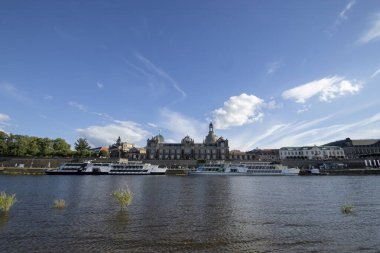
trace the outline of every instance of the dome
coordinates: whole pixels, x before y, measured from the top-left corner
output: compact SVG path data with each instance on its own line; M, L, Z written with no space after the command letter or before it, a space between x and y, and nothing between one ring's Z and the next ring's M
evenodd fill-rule
M163 143L165 141L164 138L161 134L157 134L159 135L155 136L155 139L158 141L156 142Z
M192 140L188 135L182 139L181 143L184 144L186 143L189 144L194 142L193 138Z
M217 140L218 138L214 133L210 132L206 137L205 142L207 144L214 144Z

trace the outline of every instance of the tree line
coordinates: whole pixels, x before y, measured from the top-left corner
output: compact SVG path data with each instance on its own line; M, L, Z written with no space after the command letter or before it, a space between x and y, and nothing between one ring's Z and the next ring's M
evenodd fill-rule
M4 156L25 157L25 156L40 157L94 157L98 155L97 153L92 151L91 148L86 139L82 138L79 138L74 145L75 151L71 150L71 146L64 139L60 138L53 139L36 137L24 135L7 134L7 133L0 131L0 156Z

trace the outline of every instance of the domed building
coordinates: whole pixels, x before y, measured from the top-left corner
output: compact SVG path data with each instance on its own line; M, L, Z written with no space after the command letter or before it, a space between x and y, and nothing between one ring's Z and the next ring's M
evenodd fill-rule
M196 160L200 159L205 160L223 160L228 159L229 150L228 141L222 137L218 137L218 136L214 134L213 124L211 122L209 125L209 132L205 139L202 143L195 143L191 137L187 136L182 139L180 143L165 143L164 137L160 134L151 138L147 140L146 153L146 158L151 160L155 159L162 160Z

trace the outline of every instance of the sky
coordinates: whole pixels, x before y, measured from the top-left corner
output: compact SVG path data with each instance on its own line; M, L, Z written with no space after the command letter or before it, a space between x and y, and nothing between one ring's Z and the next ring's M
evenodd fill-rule
M86 138L92 147L114 144L118 136L141 147L145 146L148 138L161 133L167 142L180 142L187 134L197 142L202 142L207 134L209 122L213 122L215 133L229 140L230 149L247 150L324 144L349 137L353 139L380 138L380 0L312 0L308 1L288 0L184 1L104 0L84 1L0 0L0 130L8 133L51 138L63 138L73 145L78 138Z

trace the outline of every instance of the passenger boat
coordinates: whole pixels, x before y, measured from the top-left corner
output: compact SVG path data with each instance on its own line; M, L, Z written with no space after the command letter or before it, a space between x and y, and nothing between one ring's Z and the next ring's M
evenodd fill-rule
M110 175L162 175L166 173L167 168L161 168L157 165L153 165L148 163L136 162L130 162L126 163L118 163L112 164L111 168L109 172Z
M298 175L300 170L297 168L289 168L286 166L280 164L276 164L269 162L243 162L241 163L233 163L225 164L221 163L215 164L205 164L200 166L194 171L189 172L190 175L218 175L241 176L279 176Z
M60 166L56 169L50 170L46 170L45 173L51 175L114 175L160 175L165 174L167 168L161 168L157 165L153 165L146 163L139 162L113 163L101 163L85 162L80 163L65 163Z

